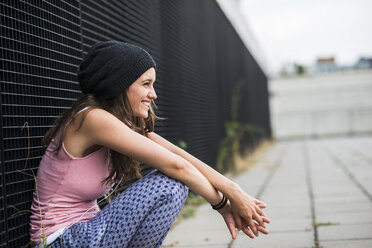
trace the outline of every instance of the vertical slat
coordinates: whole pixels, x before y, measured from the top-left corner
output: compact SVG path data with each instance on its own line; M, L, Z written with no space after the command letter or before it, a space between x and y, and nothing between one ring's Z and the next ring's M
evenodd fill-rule
M4 162L4 156L3 131L4 133L2 118L2 94L1 96L2 89L2 85L0 82L0 168L0 184L1 188L0 193L0 247L7 247L8 245L8 239L9 241L8 234L7 215L5 209L6 203L6 199L5 176L4 178L5 172L5 167L3 166ZM0 70L3 71L4 69L4 64L2 59L0 62ZM4 40L0 37L0 47L2 48ZM1 33L3 33L3 28L1 25L0 31L1 29ZM3 53L3 52L1 48L0 52Z

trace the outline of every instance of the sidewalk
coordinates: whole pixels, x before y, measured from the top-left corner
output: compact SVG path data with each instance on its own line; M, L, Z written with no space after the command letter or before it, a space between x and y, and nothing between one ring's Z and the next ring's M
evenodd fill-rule
M267 226L271 234L266 236L262 235L252 240L240 232L237 239L233 241L221 217L207 205L199 207L194 218L185 220L178 224L169 233L162 247L198 247L231 248L263 247L267 248L278 247L284 248L297 247L319 248L334 247L340 248L345 247L372 247L372 137L364 137L325 139L301 141L280 142L269 149L266 153L252 168L233 179L248 193L266 202L269 207L264 211L273 222Z

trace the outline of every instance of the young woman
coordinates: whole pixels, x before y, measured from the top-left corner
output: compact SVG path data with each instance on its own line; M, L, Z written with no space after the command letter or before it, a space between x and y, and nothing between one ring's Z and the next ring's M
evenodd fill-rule
M108 41L94 44L78 68L78 78L83 94L72 107L58 118L55 125L44 137L44 144L47 148L39 167L38 172L31 217L31 239L34 245L56 247L159 247L183 205L189 188L203 197L222 215L233 238L237 235L236 227L253 239L259 232L268 234L265 224L270 222L261 209L266 207L264 203L248 195L237 185L201 161L166 140L154 132L155 115L152 108L153 101L157 98L154 88L156 64L150 54L138 46L115 41ZM108 192L112 185L119 185L134 179L140 178L139 163L146 163L156 169L135 182L103 209L99 211L96 199Z

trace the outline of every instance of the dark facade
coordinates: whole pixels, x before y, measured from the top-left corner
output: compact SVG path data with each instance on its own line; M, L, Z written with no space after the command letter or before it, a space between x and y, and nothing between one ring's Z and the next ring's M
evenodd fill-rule
M114 39L133 43L143 47L151 53L158 63L157 78L155 86L158 96L158 115L167 119L157 123L156 131L177 145L182 140L187 143L187 150L212 166L215 164L219 141L224 135L223 123L231 120L231 100L234 87L240 82L238 120L244 123L252 123L265 129L270 136L267 82L267 78L245 46L216 2L212 0L177 0L90 1L61 0L43 1L32 1L2 0L0 4L1 10L1 37L0 41L1 59L0 142L1 146L0 173L0 247L23 247L29 242L29 211L35 181L30 174L37 172L38 165L43 153L41 142L42 136L52 126L55 119L61 112L70 107L73 101L81 95L76 76L77 67L87 49L97 41Z

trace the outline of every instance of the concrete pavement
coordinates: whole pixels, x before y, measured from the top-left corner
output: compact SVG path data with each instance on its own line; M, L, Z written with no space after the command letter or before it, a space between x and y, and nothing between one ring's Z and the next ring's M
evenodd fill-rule
M276 247L286 248L295 247L314 248L327 247L372 247L372 136L362 137L323 139L279 142L269 149L253 167L233 178L248 193L266 202L269 207L264 211L273 222L267 226L271 234L266 236L262 235L252 240L240 232L236 240L232 240L222 218L208 205L203 205L197 209L195 217L184 220L173 228L169 233L162 247L196 247L232 248L263 247L267 248Z

